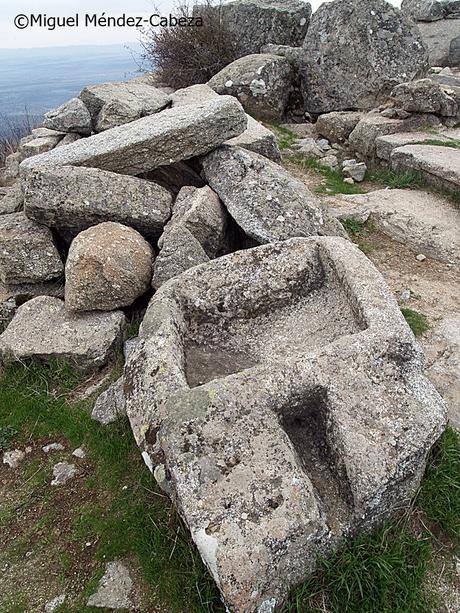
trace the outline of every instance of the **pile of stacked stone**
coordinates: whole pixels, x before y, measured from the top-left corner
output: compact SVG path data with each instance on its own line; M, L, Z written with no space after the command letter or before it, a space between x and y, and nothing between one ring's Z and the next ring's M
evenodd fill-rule
M211 83L168 93L143 79L87 87L77 97L46 115L43 127L35 130L6 161L0 205L0 356L2 361L65 358L84 371L101 369L123 350L126 362L123 376L97 400L93 416L105 424L126 413L145 462L181 513L229 611L269 613L281 609L289 589L313 572L317 559L334 551L346 537L380 523L417 491L429 450L446 425L446 405L423 374L423 355L380 273L348 239L340 223L322 205L317 196L279 164L280 154L273 134L247 112L282 118L287 102L284 89L298 69L284 56L268 53L241 57L244 77L229 67L228 78L216 75ZM256 44L299 44L311 18L309 6L296 0L281 3L274 0L242 0L242 11L261 10L274 33ZM382 73L382 91L416 75L427 59L418 55L412 28L394 9L386 7L375 23L395 29L413 73L391 79L377 63L373 74ZM344 113L336 133L348 141L365 117ZM294 40L279 40L280 21L293 16L299 23ZM143 319L138 339L124 344L127 318ZM360 176L364 170L357 159L347 159L343 171ZM349 4L364 11L364 4L381 9L382 0L351 0ZM371 105L384 94L372 98L364 86L359 95ZM316 74L317 92L324 88L323 76ZM344 90L337 85L334 95L341 99ZM333 13L341 8L337 1L330 4ZM319 34L326 15L317 20Z

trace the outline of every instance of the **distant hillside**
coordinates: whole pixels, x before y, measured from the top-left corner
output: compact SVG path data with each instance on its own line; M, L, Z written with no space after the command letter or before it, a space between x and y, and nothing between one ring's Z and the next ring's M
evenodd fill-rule
M138 69L136 62L139 52L139 46L131 43L128 48L124 45L59 47L38 49L0 49L0 136L8 132L10 122L20 125L23 121L25 113L40 117L45 111L57 106L77 94L84 87L91 84L105 81L126 79L136 76Z

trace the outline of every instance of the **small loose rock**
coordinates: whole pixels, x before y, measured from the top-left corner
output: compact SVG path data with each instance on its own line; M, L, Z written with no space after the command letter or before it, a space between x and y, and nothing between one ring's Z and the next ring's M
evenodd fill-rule
M57 464L53 468L53 475L54 479L50 482L52 486L58 486L63 485L75 476L78 472L75 465L66 463L67 462L62 462Z

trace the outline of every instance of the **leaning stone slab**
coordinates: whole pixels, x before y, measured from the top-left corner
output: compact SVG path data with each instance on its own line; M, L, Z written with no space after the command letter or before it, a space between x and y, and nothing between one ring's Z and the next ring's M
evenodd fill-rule
M399 172L411 171L421 173L427 182L437 187L453 192L457 192L460 188L460 149L456 149L447 147L430 145L407 145L393 150L390 160L392 170Z
M219 97L219 94L206 84L198 84L176 90L171 96L171 104L173 108L175 107L206 102L211 99L215 99Z
M80 94L81 99L90 113L95 130L99 132L157 113L167 107L170 101L170 97L162 91L145 83L132 82L108 82L84 88Z
M56 147L61 140L61 137L57 136L47 136L45 137L41 137L30 140L26 143L21 146L19 152L21 156L21 159L25 159L31 157L50 151Z
M239 136L228 140L225 144L237 146L255 152L276 162L281 161L281 156L276 137L273 132L247 114L247 129Z
M110 360L121 345L126 320L123 312L70 314L65 310L63 301L57 298L43 296L32 299L19 307L12 321L0 338L0 355L4 361L21 360L28 358L46 360L63 358L68 360L84 370L98 368L104 365Z
M22 212L0 215L0 282L7 285L14 284L37 283L48 281L56 278L62 275L64 270L62 260L54 243L51 231L47 228L31 220L27 219Z
M124 369L128 416L145 461L171 495L223 597L228 610L251 613L280 610L289 589L311 574L319 557L330 555L346 537L382 522L417 491L429 451L446 424L446 406L422 372L423 356L395 301L378 271L354 245L340 238L316 238L294 239L235 253L190 270L161 287L151 301L140 330L140 341Z
M23 185L26 196L26 215L31 219L55 229L67 239L72 238L81 231L99 223L109 221L118 222L132 227L148 238L158 238L171 213L172 197L169 191L156 183L93 168L89 168L65 166L66 167L45 167L31 170L27 175Z
M222 146L203 159L203 170L208 183L219 196L233 218L246 233L260 243L272 242L298 236L308 236L318 234L328 234L343 235L343 230L338 222L332 220L322 211L320 203L304 184L293 177L277 164L255 153L236 147Z
M9 187L4 188L0 188L0 215L19 212L23 208L23 204L24 200L20 182L16 182L16 183ZM1 192L4 192L2 197Z
M371 220L376 227L395 240L411 247L418 252L445 262L460 264L460 212L442 197L428 192L414 190L386 189L358 195L339 195L327 198L327 204L334 209L334 213L340 218L351 218L363 221Z
M46 166L81 166L98 168L123 174L137 175L193 157L207 153L230 138L237 136L245 130L247 123L246 116L241 106L233 97L222 96L215 100L210 100L204 103L165 110L159 114L148 116L79 141L26 161L20 166L24 178L31 169Z

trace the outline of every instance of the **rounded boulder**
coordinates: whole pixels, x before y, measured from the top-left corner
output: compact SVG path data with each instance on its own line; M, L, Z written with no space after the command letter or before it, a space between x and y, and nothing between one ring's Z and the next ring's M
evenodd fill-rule
M119 223L105 222L92 227L78 234L71 244L65 269L66 273L65 300L66 308L72 311L90 311L94 310L107 311L130 305L149 288L152 276L153 252L149 243L135 230Z

